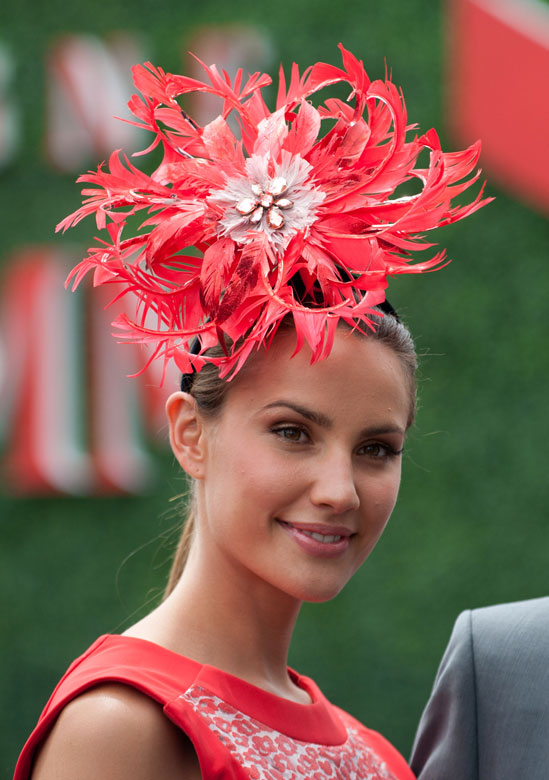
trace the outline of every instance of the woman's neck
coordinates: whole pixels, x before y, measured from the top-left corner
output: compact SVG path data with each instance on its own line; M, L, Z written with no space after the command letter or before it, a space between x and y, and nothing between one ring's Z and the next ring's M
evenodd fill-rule
M243 582L234 577L224 577L221 573L204 575L205 568L190 559L177 586L159 607L125 633L155 642L173 651L203 663L214 666L279 696L303 703L309 703L309 696L293 682L287 672L287 661L290 642L300 607L299 601L273 588L261 580Z

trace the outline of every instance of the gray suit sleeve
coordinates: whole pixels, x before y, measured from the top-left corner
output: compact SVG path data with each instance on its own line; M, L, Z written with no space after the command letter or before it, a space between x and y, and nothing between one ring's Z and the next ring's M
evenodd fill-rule
M459 616L437 674L432 693L419 724L410 763L419 780L478 780L477 711L475 670L470 611L466 611Z

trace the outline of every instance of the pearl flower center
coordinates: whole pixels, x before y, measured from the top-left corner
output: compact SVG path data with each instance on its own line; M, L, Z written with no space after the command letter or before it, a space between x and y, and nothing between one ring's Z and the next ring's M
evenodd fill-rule
M264 189L258 184L252 184L251 189L254 197L246 197L237 202L235 207L238 213L244 217L248 217L251 224L256 225L260 223L265 214L267 223L272 230L280 230L284 225L286 220L282 211L293 208L293 202L285 196L288 185L285 179L281 177L274 178L268 187Z
M317 210L325 197L324 193L318 190L311 180L312 166L301 157L283 150L280 159L274 165L268 155L253 155L246 159L244 172L240 175L227 177L224 188L212 191L208 198L209 203L217 209L221 208L222 212L218 218L218 236L230 236L239 246L253 241L258 235L263 234L276 252L283 253L294 234L308 231L316 218Z

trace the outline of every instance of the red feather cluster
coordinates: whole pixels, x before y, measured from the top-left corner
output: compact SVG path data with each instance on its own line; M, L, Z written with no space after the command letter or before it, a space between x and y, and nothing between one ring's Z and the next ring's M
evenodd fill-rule
M120 296L130 292L137 298L137 317L119 316L115 322L125 338L154 345L152 357L173 358L181 371L199 370L207 359L220 364L221 374L236 373L254 348L268 344L283 318L293 316L299 348L307 341L316 361L329 353L338 319L371 327L372 308L384 300L388 275L428 271L444 263L444 251L423 262L411 264L411 251L428 249L423 233L469 215L487 202L481 191L471 204L459 206L451 202L478 178L479 142L462 152L443 153L435 130L407 141L408 124L403 96L390 80L370 81L361 62L342 47L343 68L320 62L300 74L294 63L288 86L281 69L276 111L269 112L260 90L272 82L269 76L256 73L244 81L240 70L232 83L227 74L202 64L210 83L167 73L149 63L133 68L135 84L142 96L134 95L128 104L138 125L155 133L154 141L141 155L161 145L164 159L152 175L146 175L114 151L108 165L78 178L94 187L83 189L84 205L57 226L64 230L94 212L99 230L106 228L109 238L90 248L87 257L70 273L75 287L92 268L95 284L121 284ZM196 91L218 95L223 101L222 114L202 128L178 104L179 96ZM316 109L308 99L322 88L341 82L349 83L351 91L346 101L331 97ZM127 219L141 210L147 215L136 236L122 238ZM419 182L419 193L399 196L396 188L413 178ZM205 351L220 343L225 353L221 358L207 358ZM421 150L428 149L428 167L415 167ZM197 335L201 338L199 355L190 354L189 347Z

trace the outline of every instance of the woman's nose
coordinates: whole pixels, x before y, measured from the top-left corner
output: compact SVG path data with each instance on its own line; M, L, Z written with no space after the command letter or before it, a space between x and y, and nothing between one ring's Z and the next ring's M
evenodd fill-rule
M310 495L312 503L318 506L330 507L332 511L338 514L358 508L360 501L356 487L352 458L348 453L335 452L320 459L312 486Z

